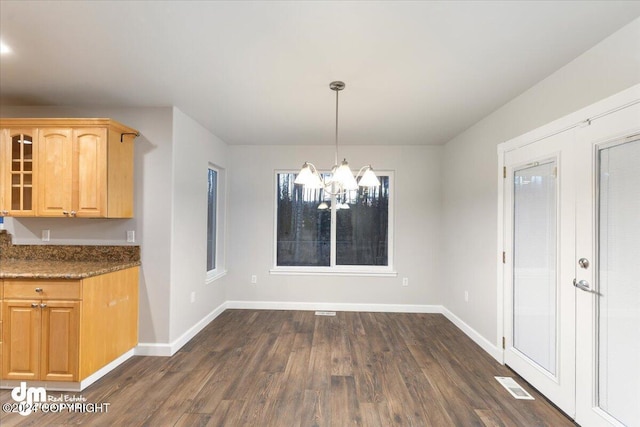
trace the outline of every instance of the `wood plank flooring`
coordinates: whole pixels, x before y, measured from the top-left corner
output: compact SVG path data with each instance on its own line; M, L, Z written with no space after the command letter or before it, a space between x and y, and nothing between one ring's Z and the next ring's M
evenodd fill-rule
M575 425L522 380L516 378L537 400L531 401L513 399L495 380L494 376L516 376L509 369L497 363L441 314L360 313L338 312L336 317L322 317L306 311L226 310L171 358L134 357L81 393L62 393L84 397L88 403L109 403L108 413L34 413L25 417L17 414L0 414L1 426L61 426L81 424L95 426L395 426L570 426ZM0 403L12 402L9 390L1 390Z

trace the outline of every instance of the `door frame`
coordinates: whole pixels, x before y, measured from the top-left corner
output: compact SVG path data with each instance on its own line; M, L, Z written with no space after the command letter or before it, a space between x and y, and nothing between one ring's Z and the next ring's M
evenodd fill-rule
M640 103L640 83L604 99L505 142L501 143L497 146L498 161L497 180L498 197L497 206L497 249L496 259L497 281L497 326L496 345L500 363L505 364L505 350L504 346L505 328L505 313L506 309L505 304L509 303L505 297L506 288L505 275L506 265L503 259L504 253L509 250L511 242L505 242L505 238L510 234L505 232L505 213L511 208L505 204L505 183L506 179L505 154L510 151L526 146L571 129L587 126L592 121L604 116L633 105Z

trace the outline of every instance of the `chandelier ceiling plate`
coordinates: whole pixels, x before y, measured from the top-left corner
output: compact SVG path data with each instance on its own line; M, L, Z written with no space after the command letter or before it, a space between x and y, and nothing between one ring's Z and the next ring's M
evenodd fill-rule
M331 90L338 91L340 91L344 89L345 87L345 83L341 81L332 81L329 86Z

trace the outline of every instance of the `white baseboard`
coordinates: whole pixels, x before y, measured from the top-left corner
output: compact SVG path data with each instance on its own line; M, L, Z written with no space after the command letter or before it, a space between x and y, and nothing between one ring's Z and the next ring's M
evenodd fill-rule
M484 337L445 307L442 307L442 314L455 325L484 350L501 364L503 364L503 351Z
M169 357L172 355L171 351L171 347L172 347L170 343L139 343L135 349L135 356L148 356Z
M276 310L333 311L368 312L386 312L409 313L442 313L443 306L437 305L423 305L401 304L370 304L348 303L282 302L261 301L226 301L226 309Z
M80 382L80 390L84 390L84 389L98 380L105 375L110 372L123 363L135 355L135 349L131 349L125 353L114 360Z
M83 380L79 382L47 381L28 381L29 387L42 387L49 391L80 392L119 366L134 355L134 349L131 349L89 376ZM11 389L15 387L19 387L21 382L25 382L25 380L2 380L0 383L0 388L5 389Z
M226 302L216 308L199 321L182 335L171 343L139 343L135 350L135 355L146 356L160 356L169 357L173 355L189 341L194 337L212 321L222 313L228 307Z

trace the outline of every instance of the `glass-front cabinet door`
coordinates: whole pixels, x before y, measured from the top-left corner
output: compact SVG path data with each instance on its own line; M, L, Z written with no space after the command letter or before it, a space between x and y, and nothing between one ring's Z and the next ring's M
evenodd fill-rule
M37 141L35 129L2 129L2 144L0 144L0 150L2 154L0 162L0 216L35 216L35 195L33 189L35 165L36 160L34 143Z

